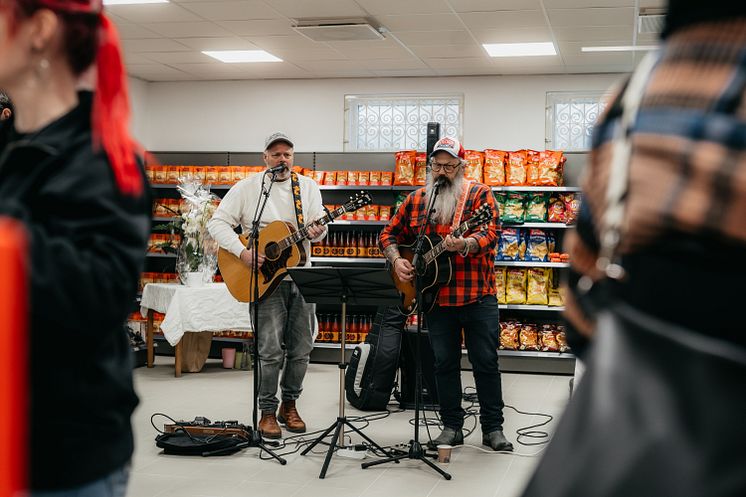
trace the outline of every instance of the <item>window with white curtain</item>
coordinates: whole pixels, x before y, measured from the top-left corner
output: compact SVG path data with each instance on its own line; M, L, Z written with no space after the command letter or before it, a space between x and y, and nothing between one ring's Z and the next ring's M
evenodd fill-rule
M345 128L344 151L361 151L386 152L409 149L426 150L426 130L428 122L439 122L441 126L441 136L449 136L462 140L463 106L463 95L346 95L345 100Z
M592 131L597 120L605 108L608 95L603 92L548 92L546 99L546 140L547 148L555 150L572 151L588 151L591 147Z

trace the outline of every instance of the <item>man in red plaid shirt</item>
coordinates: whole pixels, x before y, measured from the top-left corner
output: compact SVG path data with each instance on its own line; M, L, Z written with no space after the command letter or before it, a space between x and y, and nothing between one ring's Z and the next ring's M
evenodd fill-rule
M490 189L483 184L467 182L464 178L464 150L458 140L443 138L437 142L429 160L427 186L409 194L381 234L380 241L384 254L402 281L411 281L414 277L414 269L409 261L399 254L398 244L413 243L427 216L426 211L434 183L439 180L443 182L435 201L431 221L426 230L427 235L437 234L444 238L447 251L441 257L452 257L453 275L450 283L441 287L437 304L427 315L427 324L435 361L435 372L441 416L444 426L442 433L427 445L432 449L441 444L463 445L463 427L465 412L462 407L461 360L461 332L463 328L469 359L472 365L480 406L480 419L484 444L497 451L513 450L503 433L503 404L497 352L499 329L499 320L494 267L498 215L495 201ZM467 191L461 217L461 223L486 202L493 210L492 221L481 230L475 230L457 238L449 234L465 187Z

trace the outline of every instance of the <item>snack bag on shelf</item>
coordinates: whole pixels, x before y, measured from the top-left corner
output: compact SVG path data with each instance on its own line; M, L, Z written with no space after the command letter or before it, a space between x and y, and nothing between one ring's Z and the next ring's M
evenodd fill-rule
M505 163L508 153L500 150L488 149L484 151L485 156L484 171L484 183L489 186L501 186L505 184Z
M504 206L501 215L501 221L505 223L520 224L524 222L525 212L525 198L523 194L519 193L509 193L506 198Z
M496 275L496 296L498 304L506 304L506 267L497 267L495 271Z
M381 175L382 171L370 171L369 178L369 185L372 186L380 186L381 184Z
M245 167L241 166L230 166L231 174L231 179L234 184L246 178L247 171Z
M549 205L547 215L547 221L551 223L565 223L566 217L566 208L564 200L558 195L552 195L549 201Z
M556 237L554 233L547 231L545 232L547 244L547 250L548 250L550 254L554 252L556 248Z
M379 220L382 221L389 221L391 217L392 213L392 207L390 206L382 205L380 206L379 207Z
M395 165L394 184L402 186L414 186L415 167L417 152L414 150L406 150L404 151L395 152Z
M526 270L521 268L506 268L506 304L526 304Z
M532 193L528 195L525 219L526 222L545 222L547 219L547 195L544 193Z
M399 206L405 201L408 195L407 193L401 192L396 196L395 202L394 213L397 209L398 211ZM393 213L392 211L392 215L393 217Z
M559 352L566 352L570 350L570 349L567 343L566 332L564 325L558 325L557 328L556 338L559 348Z
M521 151L511 152L508 154L508 158L505 170L505 184L511 186L520 186L526 184L526 176L527 150L519 150Z
M323 184L327 186L332 186L336 185L336 179L337 171L325 171L324 174L324 182Z
M378 220L380 209L379 205L372 205L372 204L367 206L363 209L358 210L364 210L366 215L366 220L370 221L374 221Z
M336 176L336 185L341 186L347 186L348 184L348 172L346 171L337 171Z
M565 204L565 217L566 215L565 223L569 225L574 224L576 222L580 207L580 200L579 195L573 194L572 193L561 196Z
M168 183L168 170L167 166L153 166L154 183L159 184L163 184Z
M218 172L219 176L218 181L219 184L227 185L231 185L233 182L232 177L231 168L227 166L222 166L218 168Z
M548 305L549 268L529 268L527 272L527 294L526 303L536 305Z
M464 174L464 179L468 180L472 180L479 183L483 183L483 172L485 156L483 152L474 150L465 150L465 158L466 164Z
M154 202L153 214L158 217L165 217L170 215L170 213L167 209L169 199L163 198L157 198Z
M559 345L556 339L556 325L546 324L541 326L540 335L541 351L550 352L559 352Z
M519 346L519 332L520 326L516 321L499 322L500 327L499 348L507 350L517 350Z
M507 198L507 193L503 192L497 192L494 194L497 210L498 208L498 217L500 222L502 222L502 217L505 209L505 205Z
M566 158L561 151L553 151L547 150L540 153L538 168L538 177L535 184L542 186L550 186L557 187L563 184L564 165L566 161Z
M354 219L358 221L363 221L367 220L369 216L368 207L370 207L371 206L366 206L354 211Z
M209 184L217 184L219 177L219 172L218 167L214 166L207 166L205 169L205 182Z
M166 182L171 184L175 184L179 182L179 178L181 174L181 166L167 166L167 177Z
M536 229L532 229L528 231L525 260L535 262L547 262L549 252L547 238L543 230Z
M415 174L414 185L419 186L423 186L426 184L427 168L427 157L426 153L422 152L418 152L416 156L415 169Z
M155 169L153 165L148 165L145 167L146 177L149 183L154 183L156 182L155 177Z
M521 350L540 351L537 324L523 324L520 330L519 337L519 349Z
M550 287L548 293L548 306L555 307L560 307L564 305L560 290L559 288Z
M540 152L532 150L527 150L526 167L526 185L537 185L539 180L539 160Z
M370 172L368 171L360 171L358 174L358 184L362 186L366 186L370 184Z
M348 179L348 185L358 185L359 183L359 178L360 172L358 171L349 171L347 181Z
M311 178L319 185L320 185L324 184L325 174L326 173L323 171L316 170L311 173Z
M523 240L519 229L511 228L504 228L500 234L498 242L497 259L504 261L517 261L522 260L525 250L525 246L522 246Z
M381 185L384 186L391 186L393 183L393 172L388 172L385 171L381 172Z

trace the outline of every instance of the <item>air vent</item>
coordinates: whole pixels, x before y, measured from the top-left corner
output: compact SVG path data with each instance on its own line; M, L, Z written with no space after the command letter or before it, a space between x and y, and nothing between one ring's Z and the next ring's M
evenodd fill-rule
M643 34L660 34L664 28L665 16L665 9L655 8L641 8L638 17L638 33Z
M380 32L375 28L365 19L306 19L302 20L298 20L293 29L299 33L314 41L321 42L348 41L371 41L384 39Z

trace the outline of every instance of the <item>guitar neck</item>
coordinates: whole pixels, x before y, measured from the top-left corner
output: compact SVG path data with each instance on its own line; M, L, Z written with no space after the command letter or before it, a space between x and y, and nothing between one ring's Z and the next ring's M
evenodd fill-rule
M424 259L426 264L429 264L442 254L445 250L445 240L441 240L438 244L425 254ZM457 238L461 236L469 230L471 226L469 221L464 221L453 233L452 231L452 236Z
M279 250L284 250L289 247L303 241L309 237L308 228L312 226L323 226L344 214L347 210L343 205L325 215L313 222L294 232L285 238L278 242Z

